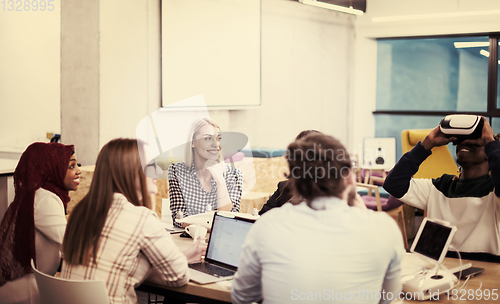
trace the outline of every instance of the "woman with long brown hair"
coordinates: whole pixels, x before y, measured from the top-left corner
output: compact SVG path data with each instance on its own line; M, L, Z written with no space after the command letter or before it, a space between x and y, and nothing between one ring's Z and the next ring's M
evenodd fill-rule
M65 210L70 199L68 191L77 190L81 172L77 164L77 159L72 145L65 145L57 143L44 143L38 142L30 145L22 155L14 172L15 197L6 212L0 226L0 303L39 303L39 298L34 276L31 272L31 259L35 261L37 268L44 272L52 275L56 273L61 261L61 246L66 226Z
M134 287L144 279L150 271L155 270L167 284L178 286L188 282L187 261L200 261L203 248L198 247L199 241L189 250L182 254L151 209L150 195L158 191L154 178L145 175L143 171L147 169L142 167L139 154L139 146L135 139L120 139L111 140L102 148L98 156L93 179L88 193L76 206L70 216L63 244L64 259L61 274L62 278L75 279L97 279L105 281L111 303L137 303Z

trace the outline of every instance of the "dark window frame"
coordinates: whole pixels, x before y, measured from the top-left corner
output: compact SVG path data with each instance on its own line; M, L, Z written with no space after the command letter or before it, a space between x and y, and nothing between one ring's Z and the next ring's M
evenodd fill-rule
M398 110L394 111L388 110L376 110L372 112L375 115L379 114L398 115L409 115L432 116L444 116L450 114L472 114L486 116L491 121L493 117L500 117L500 107L497 107L498 65L498 44L500 40L500 33L476 33L474 34L440 35L432 36L404 37L398 37L378 38L377 40L409 39L443 38L462 37L466 37L489 36L489 40L490 44L489 49L490 54L488 60L488 73L487 96L487 111L475 111L477 112L469 111L410 111Z

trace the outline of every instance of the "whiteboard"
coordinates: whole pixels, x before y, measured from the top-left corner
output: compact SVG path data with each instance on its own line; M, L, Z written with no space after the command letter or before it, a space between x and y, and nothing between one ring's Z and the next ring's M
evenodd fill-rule
M260 57L260 0L162 0L161 18L162 22L162 106L167 106L178 101L194 96L203 94L208 107L233 108L260 105L261 100Z

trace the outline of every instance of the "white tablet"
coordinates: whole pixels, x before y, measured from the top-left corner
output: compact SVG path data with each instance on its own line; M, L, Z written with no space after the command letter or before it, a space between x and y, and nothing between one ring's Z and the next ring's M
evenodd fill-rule
M444 259L457 228L446 222L424 218L420 226L410 250L411 252L415 253L436 264L441 264Z

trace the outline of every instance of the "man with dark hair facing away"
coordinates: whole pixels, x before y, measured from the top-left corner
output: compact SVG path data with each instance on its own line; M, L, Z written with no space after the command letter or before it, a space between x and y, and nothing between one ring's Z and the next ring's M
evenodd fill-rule
M302 198L302 202L293 202L268 211L257 220L249 232L243 246L238 269L232 284L232 302L237 304L257 302L282 304L303 301L314 303L335 301L354 303L387 303L397 298L401 289L400 263L404 254L402 237L396 222L385 213L367 210L362 201L356 193L355 173L348 153L343 145L333 137L321 134L311 134L290 144L287 153L292 191Z

